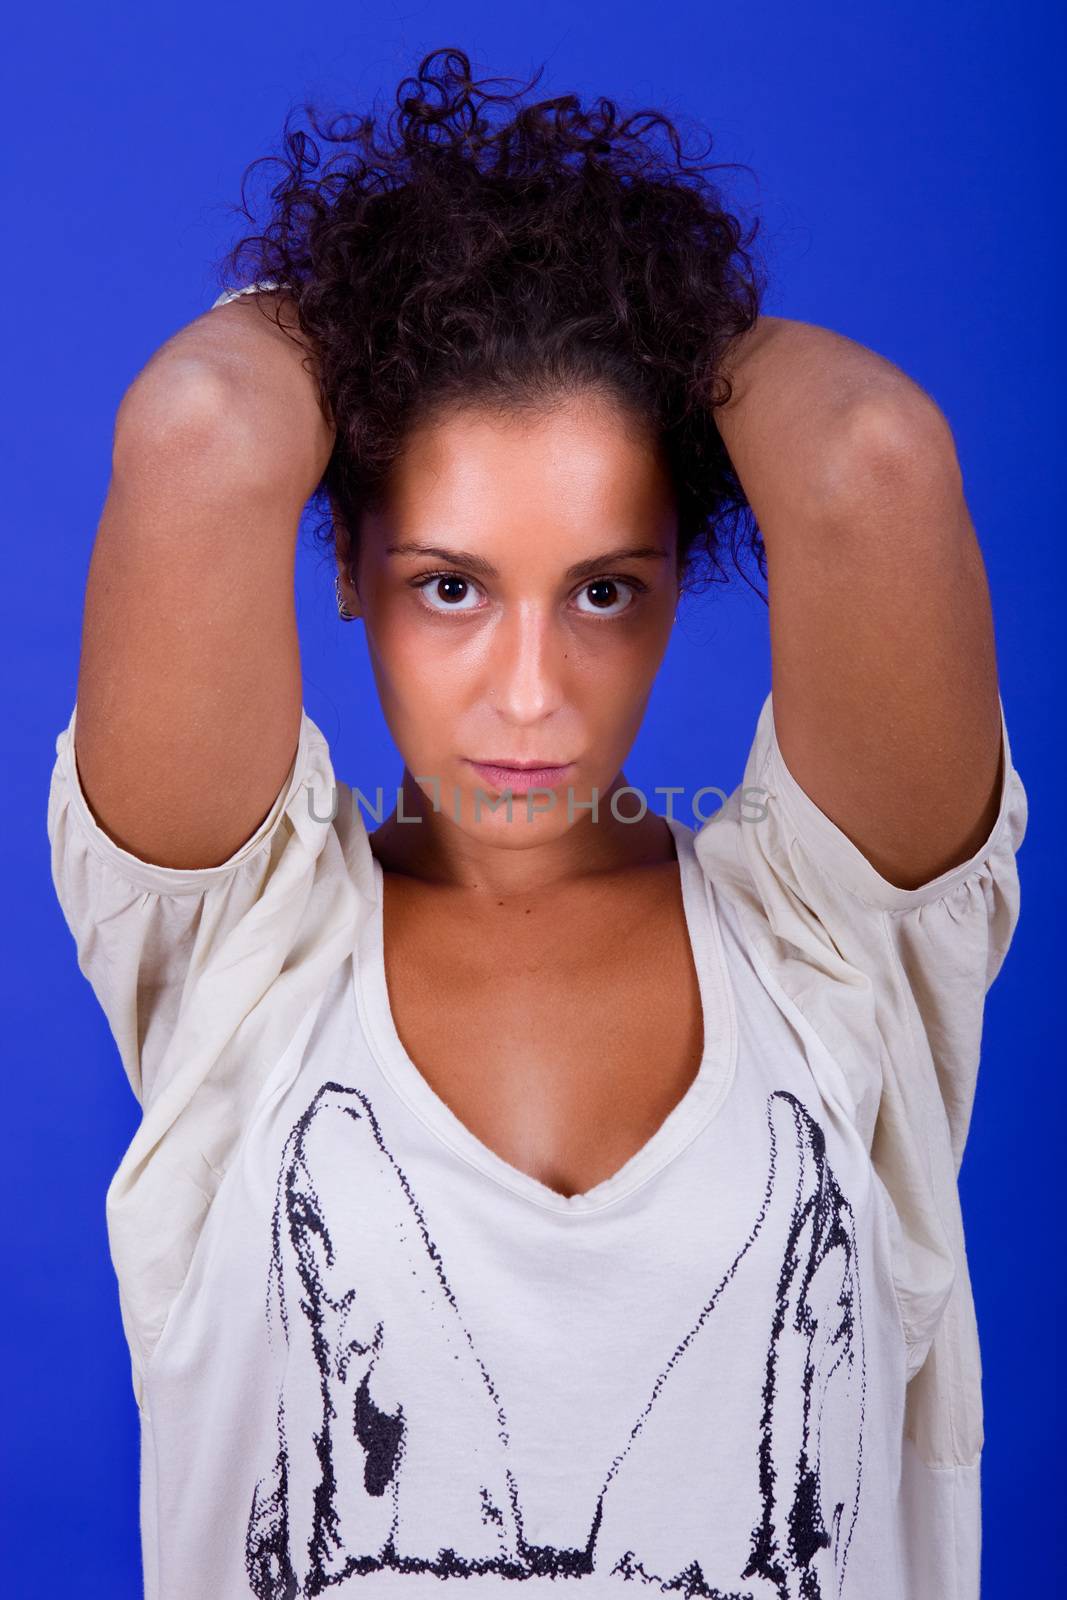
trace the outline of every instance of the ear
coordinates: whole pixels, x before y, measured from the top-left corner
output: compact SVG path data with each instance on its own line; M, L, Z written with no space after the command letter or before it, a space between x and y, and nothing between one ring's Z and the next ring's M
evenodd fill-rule
M360 600L354 579L353 564L353 547L347 528L340 516L331 496L331 508L333 520L337 569L337 585L340 597L353 617L362 615Z

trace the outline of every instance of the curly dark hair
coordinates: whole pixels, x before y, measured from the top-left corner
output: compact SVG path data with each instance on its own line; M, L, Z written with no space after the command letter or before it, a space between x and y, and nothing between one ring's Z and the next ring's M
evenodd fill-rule
M432 51L396 90L396 107L384 121L372 114L308 115L311 136L286 117L283 156L261 156L242 175L240 214L254 223L245 192L249 175L265 162L283 167L267 224L232 247L219 265L239 283L271 281L291 294L301 332L315 355L322 402L337 428L336 447L313 500L325 517L315 534L346 538L352 571L361 512L379 505L389 469L413 424L454 404L543 409L561 396L588 389L610 395L660 441L677 495L679 576L685 588L729 578L721 558L726 547L747 582L741 555L752 554L764 580L767 562L759 531L714 421L713 409L730 399L730 384L720 368L728 344L755 325L766 278L750 248L760 224L745 232L707 176L712 164L685 156L676 126L658 110L623 112L604 96L585 107L574 93L522 104L543 70L510 94L498 87L516 80L472 79L469 57L457 48ZM340 147L324 161L317 140Z

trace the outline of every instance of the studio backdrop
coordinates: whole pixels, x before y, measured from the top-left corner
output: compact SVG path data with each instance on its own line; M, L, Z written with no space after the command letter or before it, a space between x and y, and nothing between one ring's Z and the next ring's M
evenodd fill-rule
M1028 789L1031 821L1020 857L1022 917L1010 958L988 996L977 1099L960 1182L985 1369L984 1594L999 1597L1061 1593L1063 1226L1061 978L1063 911L1054 838L1061 815L1063 319L1061 270L1063 13L1059 7L860 0L859 5L679 0L668 6L546 0L535 8L443 0L429 8L324 0L317 8L62 4L23 11L8 31L4 194L7 375L0 432L7 464L4 650L8 740L4 835L10 852L3 970L8 1028L4 1236L12 1265L4 1320L3 1593L21 1600L131 1600L139 1594L137 1418L105 1229L104 1191L136 1126L137 1108L51 888L44 812L56 738L74 706L86 569L108 482L113 419L126 387L163 340L210 305L223 286L216 267L246 223L234 210L246 166L278 148L285 116L303 104L357 111L388 98L428 50L460 46L480 72L524 80L543 67L539 93L608 94L630 108L655 107L712 134L724 193L760 226L757 245L769 273L765 311L828 326L882 353L929 391L951 424L993 597L1002 692L1016 765ZM647 721L626 771L640 788L735 789L771 675L766 605L740 576L684 603ZM338 624L330 564L305 530L296 571L306 708L328 738L338 774L367 792L396 785L401 767L382 721L361 631Z

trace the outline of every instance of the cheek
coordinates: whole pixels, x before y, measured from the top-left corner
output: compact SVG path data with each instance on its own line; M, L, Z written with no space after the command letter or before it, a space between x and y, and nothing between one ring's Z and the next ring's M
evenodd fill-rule
M586 730L587 749L597 752L597 762L609 765L621 762L640 727L656 675L660 654L650 649L647 638L626 640L618 637L610 647L568 650L567 697L571 716Z
M421 626L394 612L392 616L373 618L367 632L369 651L383 712L398 745L414 753L449 745L458 719L477 691L478 675L468 653L457 648L456 641L441 638L442 630Z
M646 615L636 627L602 625L603 636L593 626L588 630L592 637L581 637L568 649L568 661L576 689L582 696L611 702L618 712L635 699L640 699L646 694L660 667L669 637L669 630L663 631L655 615Z
M622 759L639 731L666 648L669 636L649 629L641 632L591 664L592 670L582 674L583 709L600 734L600 742L612 759Z

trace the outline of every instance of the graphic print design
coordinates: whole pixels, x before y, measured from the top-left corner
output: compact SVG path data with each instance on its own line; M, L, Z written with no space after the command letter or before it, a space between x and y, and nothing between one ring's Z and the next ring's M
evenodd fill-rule
M286 1140L273 1213L267 1317L278 1368L277 1452L270 1472L255 1485L246 1537L246 1571L256 1600L297 1600L335 1590L362 1592L359 1578L385 1570L444 1578L579 1579L592 1573L703 1600L841 1600L860 1497L866 1376L854 1219L827 1159L823 1131L796 1096L779 1090L768 1097L769 1158L766 1185L753 1225L692 1324L645 1389L647 1399L579 1518L583 1541L530 1536L531 1510L499 1392L475 1346L416 1197L384 1142L369 1099L354 1088L327 1082ZM763 1296L767 1333L753 1353L753 1383L738 1385L736 1329L726 1351L715 1347L742 1293L746 1331ZM738 1470L737 1437L751 1435L750 1474ZM544 1444L552 1450L552 1396L543 1395ZM718 1455L718 1433L728 1435L728 1452Z

